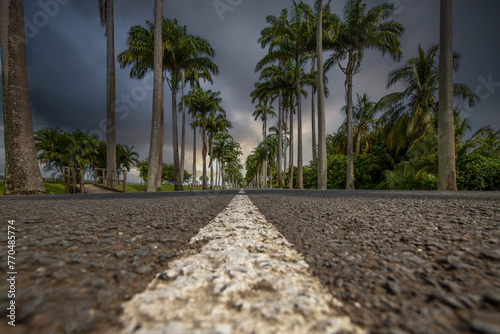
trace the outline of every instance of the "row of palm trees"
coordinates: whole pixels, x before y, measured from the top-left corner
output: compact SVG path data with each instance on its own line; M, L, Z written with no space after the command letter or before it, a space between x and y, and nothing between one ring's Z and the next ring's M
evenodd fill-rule
M177 93L181 85L183 97L186 82L189 82L192 88L198 87L200 78L212 82L211 76L218 74L218 67L211 61L216 54L210 44L200 37L189 34L186 27L179 25L177 21L167 19L162 16L163 0L155 0L155 23L147 22L147 27L135 26L130 29L126 49L117 57L121 67L131 66L130 77L142 79L148 71L153 70L155 74L153 105L153 118L149 157L150 161L148 191L155 191L161 184L161 167L163 147L164 120L163 109L163 84L166 79L172 94L172 134L174 145L174 162L176 178L175 186L176 190L182 190L182 175L185 152L185 99L182 100L182 109L181 156L179 161L177 118ZM5 119L6 159L5 194L45 193L36 157L27 84L26 55L24 40L23 1L4 1L2 5L2 31L1 38L2 50L10 50L2 53L2 60ZM115 75L114 26L114 0L98 0L101 22L106 29L107 44L106 123L107 168L116 169ZM213 137L224 128L230 127L230 123L217 114L216 120L217 130L208 125L210 149ZM196 119L197 108L192 108L192 114ZM195 97L199 92L193 90Z
M226 164L231 167L238 166L238 171L240 171L238 156L241 155L240 147L228 133L228 129L232 127L231 122L227 119L225 110L221 106L222 101L220 92L214 92L210 90L204 90L199 87L194 87L190 93L183 98L183 102L190 108L190 112L193 118L191 126L195 132L197 127L200 129L202 140L202 149L203 169L202 182L203 190L209 189L208 183L207 166L207 155L211 156L208 165L210 169L210 188L214 189L214 163L217 162L217 167L221 171L215 174L222 176L222 187L226 186L226 175L237 176L232 168L230 174L226 168ZM196 179L196 142L194 142L193 151L193 183Z
M278 117L278 134L277 167L278 187L282 187L282 173L283 141L283 134L288 134L290 142L289 148L288 187L293 188L294 133L293 114L297 114L297 188L303 189L303 158L301 97L307 95L303 87L310 86L313 95L318 94L318 148L316 144L315 106L313 97L312 112L313 140L312 144L313 160L317 165L318 185L319 189L326 189L326 139L324 119L324 99L328 92L323 88L326 80L323 74L337 65L345 75L346 103L346 118L342 128L345 133L344 145L347 158L346 189L355 189L353 152L359 151L362 145L363 132L367 133L367 126L363 119L353 126L353 79L355 74L359 73L366 50L372 49L391 56L398 62L401 56L400 39L405 27L390 18L396 7L391 3L382 3L369 8L363 0L346 0L342 18L331 12L329 4L323 7L322 1L316 1L316 11L305 3L294 1L290 9L283 9L279 17L270 15L266 18L268 26L262 30L259 42L263 48L268 47L268 54L256 65L256 71L260 71L260 77L251 96L260 101L253 116L260 116L265 129L268 117L275 115L269 102L279 98ZM440 53L441 59L437 63L438 45L426 53L419 49L419 57L428 62L421 66L432 66L428 69L418 68L414 57L407 64L390 74L389 87L398 82L418 77L418 70L430 71L427 84L429 105L423 106L412 104L414 85L404 92L388 95L373 109L374 104L367 105L366 96L358 97L363 108L358 111L358 118L373 117L382 105L388 110L382 118L386 122L389 147L411 144L413 138L417 138L429 129L431 113L446 113L447 122L440 122L440 146L443 152L443 161L449 171L443 175L453 174L454 164L450 162L450 135L453 142L453 106L437 108L438 97L435 93L444 86L443 81L449 81L453 71L446 72L438 71L444 64L453 66L454 55L447 49ZM259 171L258 180L268 180L267 159L272 153L257 153L269 145L265 143L265 130L263 130L263 141L247 161L247 170ZM441 43L451 43L451 0L442 0ZM469 99L469 103L474 103L473 95L465 85L450 85L451 93ZM449 181L440 183L439 189L456 190L456 180L442 176ZM324 51L330 53L324 64L322 60ZM305 65L311 64L311 71L306 74ZM412 82L418 86L422 82ZM416 123L424 126L417 128ZM264 187L267 182L261 182Z
M388 52L396 59L400 57L399 38L404 30L401 24L389 19L394 8L394 4L384 3L366 10L366 4L361 0L347 0L343 20L331 12L329 4L323 8L321 0L317 2L316 14L312 7L304 3L294 1L290 11L285 7L278 17L270 15L266 19L269 25L261 31L259 42L262 48L268 47L268 54L256 65L256 71L261 71L260 82L255 85L255 91L250 94L261 102L279 97L278 126L280 133L286 132L288 124L290 131L289 171L293 170L294 114L297 113L297 188L303 189L303 152L302 129L302 109L301 96L307 96L303 86L310 86L314 97L319 83L316 62L319 53L323 54L323 49L332 53L323 66L321 59L317 66L327 71L333 66L339 66L346 76L348 148L348 166L347 189L354 189L354 182L352 148L352 95L353 77L358 71L366 49L377 49L384 53ZM278 159L278 186L282 187L281 159ZM319 156L318 168L323 168L325 156L322 152ZM289 172L288 187L293 188L293 173ZM324 130L324 116L321 111L319 129ZM317 142L323 145L327 134L322 133ZM315 138L315 112L313 104L312 120ZM314 161L316 158L316 139L312 148ZM282 151L282 141L278 140L279 157ZM311 72L306 72L305 67L307 63L311 63ZM317 95L324 97L324 77L321 92ZM324 109L324 102L318 100L318 104ZM289 125L286 119L289 114ZM321 52L317 51L321 44ZM265 124L265 116L261 117ZM326 186L320 181L321 187ZM321 22L317 19L321 15ZM318 36L322 37L318 43Z
M298 129L297 186L302 189L302 127L301 98L305 92L302 86L309 85L318 96L318 187L326 190L326 140L324 110L325 89L322 71L338 65L346 77L347 189L354 189L352 114L353 77L359 70L366 49L374 49L389 54L396 60L400 58L399 38L404 30L402 25L389 19L395 8L392 3L383 3L367 9L363 0L346 0L342 19L331 12L329 5L317 0L315 13L307 4L294 2L290 12L285 8L278 17L267 16L268 27L262 30L259 42L263 48L268 46L268 54L257 64L256 71L262 70L260 81L269 88L268 94L260 93L255 96L267 108L265 99L279 98L278 119L278 183L282 185L281 158L283 147L284 120L287 110L290 120L289 188L293 183L293 113L297 113ZM182 172L179 159L177 120L177 92L187 73L194 72L193 77L214 75L218 70L211 60L216 55L209 43L199 37L188 34L185 26L180 26L177 21L162 18L163 0L155 0L155 20L146 27L134 26L129 33L128 48L118 58L122 67L132 65L131 76L141 78L149 70L154 70L153 113L148 175L148 191L155 191L161 171L163 139L163 84L166 79L172 92L172 130L177 191L182 189ZM23 1L7 0L1 3L2 15L0 41L2 51L2 68L4 106L4 126L6 159L5 194L32 194L45 192L36 157L28 92L24 28ZM439 96L440 106L438 113L440 180L439 189L456 190L454 139L453 99L452 0L441 0ZM115 118L113 0L98 0L102 22L106 24L107 48L107 123L108 167L112 169L115 145ZM312 76L308 77L304 69L305 64L314 58ZM324 50L331 53L324 65L322 59ZM206 182L206 172L204 168L204 185Z
M205 91L200 88L200 79L213 83L212 76L218 74L219 70L213 61L215 51L207 40L188 33L186 26L180 25L176 19L172 20L161 16L161 1L157 1L155 9L155 23L147 21L146 27L138 25L131 27L127 41L127 49L118 55L118 60L122 68L131 66L130 77L141 79L151 70L155 71L154 101L161 99L153 104L153 124L150 148L147 191L154 191L161 186L161 170L163 146L163 82L166 81L170 89L172 97L172 123L173 153L175 176L175 190L183 190L182 173L184 169L186 120L186 106L190 107L190 112L193 118L191 125L193 129L194 142L193 147L193 180L196 180L196 129L199 128L203 139L202 147L203 167L203 189L208 189L206 156L210 154L210 188L214 187L213 164L213 141L218 134L225 133L232 126L221 106L220 92ZM180 112L182 116L181 139L181 150L179 158L179 143L177 123L177 94L180 88L182 92ZM191 89L188 95L184 94L186 83L190 83Z
M149 158L148 181L147 191L155 191L160 185L160 180L163 146L163 90L163 82L166 81L171 92L172 100L171 114L172 120L173 155L176 179L175 190L182 190L182 172L184 168L186 115L185 104L196 104L195 98L185 99L181 98L182 128L181 159L179 159L179 139L177 123L177 93L181 87L183 94L186 81L190 83L191 87L199 87L199 80L203 79L212 82L212 75L217 75L219 70L212 60L216 53L209 42L202 38L188 33L187 27L179 24L177 20L163 17L154 23L147 21L146 27L138 25L131 27L127 41L127 49L118 55L118 61L123 69L131 65L130 77L140 79L144 78L148 71L155 70L156 37L156 31L159 26L161 57L157 57L156 61L160 63L159 74L155 73L155 82L159 87L160 101L153 103L153 109L159 109L159 113L153 113L153 125ZM203 110L202 113L211 112L222 112L213 117L219 128L211 130L208 135L212 137L209 140L210 146L214 135L221 127L226 128L230 126L222 109L213 107L210 111ZM201 89L191 91L194 96L203 99ZM203 116L198 123L205 131L207 123L203 124ZM197 111L195 106L192 111L194 117ZM161 82L157 82L157 77L161 75ZM221 116L226 121L221 120Z

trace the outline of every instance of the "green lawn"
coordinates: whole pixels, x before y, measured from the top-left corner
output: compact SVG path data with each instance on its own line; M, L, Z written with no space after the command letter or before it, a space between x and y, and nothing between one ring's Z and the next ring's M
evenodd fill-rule
M127 191L128 193L137 192L145 192L146 188L146 185L134 184L130 184L128 185L127 186ZM170 185L162 184L161 192L170 191L175 191L174 186L175 185ZM185 185L183 189L187 191L190 190L202 190L202 187L200 186L195 189L194 187ZM124 189L123 188L120 184L120 189Z
M65 194L66 190L62 183L48 182L44 183L47 194ZM127 186L127 192L145 192L147 186L136 184L131 184ZM170 191L174 191L174 185L170 185L162 184L161 192ZM4 181L2 178L0 181L0 195L4 195ZM184 190L200 190L203 188L200 186L195 189L195 188L191 186L184 186ZM120 189L124 189L122 185L120 185Z
M45 189L47 194L65 194L66 190L64 186L60 183L50 182L44 182ZM4 179L0 180L0 195L4 194Z
M45 182L44 184L46 192L46 194L66 194L66 188L62 183L50 182Z

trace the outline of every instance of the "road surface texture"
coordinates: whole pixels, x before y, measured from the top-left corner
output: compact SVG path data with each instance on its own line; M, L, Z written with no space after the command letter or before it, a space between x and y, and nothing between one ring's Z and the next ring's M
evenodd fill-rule
M243 195L237 191L140 194L64 195L25 197L4 197L0 199L1 242L0 333L107 333L124 331L130 333L399 333L500 333L500 193L293 191L247 191ZM16 229L15 260L15 328L8 325L9 290L7 258L7 223L12 220Z
M376 333L452 333L463 332L500 333L500 193L382 192L309 192L257 192L249 197L265 216L304 257L312 272L343 305L342 312L350 317L354 323Z

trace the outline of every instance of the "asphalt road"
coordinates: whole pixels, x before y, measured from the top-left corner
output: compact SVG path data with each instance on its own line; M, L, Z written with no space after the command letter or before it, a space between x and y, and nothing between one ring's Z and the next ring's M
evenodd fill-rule
M246 194L268 221L285 237L307 262L310 272L343 306L337 306L339 314L349 317L356 326L377 333L434 333L471 332L500 333L500 193L482 193L330 191L247 190ZM204 244L188 242L218 215L238 193L238 191L203 192L36 196L0 198L1 244L1 308L0 333L103 333L119 329L122 304L145 289L155 276L175 261L200 252ZM12 220L15 234L14 275L8 275L8 224ZM15 300L15 327L8 325L8 306ZM15 275L15 298L7 296L12 286L6 279Z

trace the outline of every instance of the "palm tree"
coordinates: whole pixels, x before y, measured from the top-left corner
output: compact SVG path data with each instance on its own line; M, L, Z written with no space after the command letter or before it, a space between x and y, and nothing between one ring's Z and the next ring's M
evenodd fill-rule
M125 168L129 172L132 166L136 166L139 162L138 157L139 159L139 156L137 152L133 151L134 147L135 146L129 147L130 146L123 144L125 145L118 144L117 147L117 165L120 169Z
M1 1L0 8L1 17L0 30L2 77L4 121L5 167L4 195L42 194L46 192L40 170L37 162L29 97L26 58L23 1L13 0Z
M62 173L65 162L63 159L63 155L68 145L68 140L69 138L66 133L58 128L46 128L40 130L35 133L35 148L38 155L37 156L38 161L42 164L45 171L55 170L55 174Z
M107 55L106 106L106 135L107 159L106 168L112 170L111 175L112 180L117 178L114 171L116 168L116 120L115 115L116 107L115 70L114 32L114 0L98 0L99 7L100 11L101 25L106 28L107 50ZM116 188L118 184L114 181L111 182L111 187Z
M318 86L318 97L317 95L318 103L318 163L317 165L318 189L327 189L327 165L326 142L326 129L325 106L324 102L325 96L325 90L323 82L323 9L322 0L317 0L317 31L316 40L317 52L316 50L317 60Z
M404 30L402 25L389 19L396 6L391 3L383 3L366 10L366 4L361 0L347 0L344 10L344 17L341 27L341 32L337 41L333 47L334 53L327 61L326 68L337 63L346 76L347 96L347 176L346 189L354 189L353 133L352 124L352 108L353 78L354 74L358 72L366 49L375 49L381 51L383 55L387 52L392 56L394 60L399 59L401 55L399 38ZM348 60L345 68L339 63L343 60Z
M452 0L440 0L440 52L439 65L440 69L439 78L439 97L440 105L438 115L438 139L439 173L439 179L438 190L457 190L456 174L455 153L454 117L453 108L453 63L452 28Z
M404 90L386 95L378 103L380 108L386 108L387 110L378 121L385 129L385 135L387 139L387 145L396 157L401 154L405 154L408 149L415 140L426 135L430 131L434 130L433 118L438 110L439 66L438 61L439 45L431 46L426 52L419 44L418 55L409 59L405 64L390 72L388 82L388 88L398 83L403 83ZM468 100L469 105L472 106L476 103L477 97L465 84L454 84L454 96ZM460 58L459 53L453 53L454 69L457 70Z
M212 112L223 111L220 105L221 103L220 92L212 92L211 90L205 91L201 88L197 87L192 94L185 96L186 104L190 107L191 111L195 116L195 120L194 122L200 129L202 133L202 141L203 139L202 147L203 169L203 175L202 180L203 186L203 190L208 190L207 181L207 166L206 162L207 150L207 128L208 120L207 122L208 115Z
M357 94L357 99L356 103L353 107L353 149L356 154L364 153L368 153L373 147L371 132L375 126L375 115L377 114L379 105L374 102L370 101L366 93L362 95ZM345 120L339 130L343 137L346 138L347 126L347 121ZM341 151L345 154L347 150L346 143L347 145L347 140L343 140L344 144ZM347 106L345 106L341 110L347 113Z

